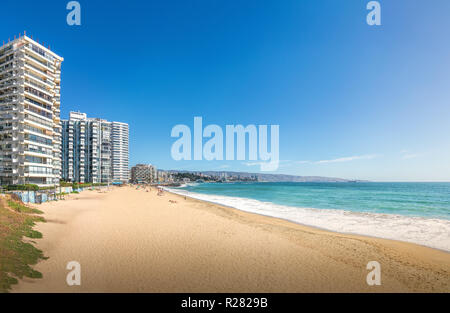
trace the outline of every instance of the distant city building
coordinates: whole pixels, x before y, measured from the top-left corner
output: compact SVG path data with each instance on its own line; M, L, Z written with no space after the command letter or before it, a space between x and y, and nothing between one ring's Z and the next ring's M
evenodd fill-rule
M61 134L60 111L60 82L62 58L47 48L26 36L20 36L0 47L0 181L1 185L16 184L36 184L42 186L58 184L61 173Z
M157 174L158 176L158 182L165 183L169 183L174 181L173 179L173 175L169 172L168 171L158 170Z
M76 112L70 112L69 120L62 120L63 131L62 142L62 179L66 181L86 183L88 182L95 183L128 182L128 171L123 172L122 165L115 163L113 159L115 154L114 145L114 124L126 125L127 132L126 141L119 146L116 144L116 151L120 150L120 155L124 157L128 160L128 125L123 123L111 122L97 118L87 118L86 113ZM115 179L113 176L114 172L121 172L127 179Z
M147 164L136 164L138 165L132 167L131 170L131 179L132 183L152 183L157 182L157 169L153 165Z

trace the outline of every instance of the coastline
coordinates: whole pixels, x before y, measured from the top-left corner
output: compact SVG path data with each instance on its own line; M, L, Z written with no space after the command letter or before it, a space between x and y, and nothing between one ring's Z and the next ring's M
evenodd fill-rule
M178 196L183 197L185 196L191 199L212 204L213 205L221 206L227 208L240 211L240 212L258 215L266 217L272 219L278 219L286 222L295 224L304 227L326 232L337 234L353 236L359 236L364 238L368 238L384 240L392 241L411 244L439 251L450 254L450 251L440 248L422 244L415 242L410 242L402 240L394 239L379 237L374 235L355 233L338 231L318 226L310 225L295 221L288 218L274 216L262 213L258 213L245 210L235 207L217 202L212 201L203 199L199 199L192 196L193 195L178 193L172 189L168 189L164 188L165 191ZM309 208L302 208L307 209L319 210L321 209Z
M302 225L273 217L269 217L170 193L158 197L154 187L150 193L129 187L121 187L102 193L94 191L85 191L78 195L71 195L67 200L49 203L37 206L43 211L48 222L35 227L45 235L43 239L36 240L36 244L50 259L38 263L35 268L44 274L43 279L24 279L13 288L13 292L450 292L450 254L439 250L404 242L333 232ZM65 279L68 272L65 268L66 263L73 260L79 261L82 268L82 286L66 286ZM382 286L368 286L366 282L366 264L374 260L381 264Z
M414 244L450 253L450 221L444 219L413 216L407 216L389 213L374 213L347 211L339 209L333 210L283 205L270 202L265 202L254 199L212 194L207 194L178 189L163 187L167 191L179 195L206 202L235 209L241 211L278 219L304 226L335 233L391 240ZM294 217L286 214L286 210L301 213ZM421 234L419 237L405 236L405 233ZM397 229L395 224L400 224L403 228ZM327 223L331 215L333 223ZM429 233L430 229L434 229L435 233ZM395 228L398 234L394 232L391 228ZM364 226L354 227L359 224ZM447 227L447 231L441 229ZM441 232L435 232L439 228ZM311 219L312 215L316 219ZM428 233L424 233L425 229Z

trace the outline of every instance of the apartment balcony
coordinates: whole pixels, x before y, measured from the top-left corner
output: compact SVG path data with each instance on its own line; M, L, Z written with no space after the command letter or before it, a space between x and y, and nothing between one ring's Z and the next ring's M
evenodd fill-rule
M33 107L26 107L25 109L24 107L24 112L30 115L37 115L40 117L38 118L42 118L46 119L51 123L53 122L51 113L45 112L47 111L37 109Z
M44 88L46 87L45 85L36 83L30 80L26 80L25 79L24 84L30 86L28 87L34 88L48 96L48 97L53 98L52 92L50 87Z
M28 78L34 79L35 80L47 87L48 89L52 89L54 88L53 83L46 80L40 76L38 75L33 74L33 73L28 71L24 71L24 75Z
M25 66L25 70L32 71L30 72L36 76L40 77L41 80L43 80L51 82L53 85L54 83L54 79L49 73L45 71L45 72L38 68L28 63L26 63Z
M13 166L17 166L20 162L21 160L18 158L12 158L11 161Z
M15 177L19 176L19 172L16 170L9 171L5 170L3 171L2 172L2 176L7 177Z
M17 87L21 85L18 80L14 79L12 79L8 80L4 81L6 82L0 83L0 90L7 89L5 88L12 87Z
M34 51L30 50L25 50L28 52L23 55L23 57L25 57L25 59L30 60L30 59L36 64L47 69L52 69L53 71L56 70L56 67L47 59L45 57L43 58L38 54L34 53Z
M49 152L47 152L30 148L26 148L28 149L22 150L23 155L24 154L25 154L38 157L44 157L51 158L52 156L53 155Z
M7 92L9 93L2 94L0 95L0 99L3 99L3 103L11 102L19 100L20 96L18 94L12 95L11 92Z
M37 178L37 177L50 178L54 178L59 176L57 175L56 175L52 173L53 174L37 173L24 173L24 177Z
M17 63L12 65L12 69L15 70L23 70L24 68L25 63L21 62L17 62Z
M39 48L35 47L30 44L25 46L25 51L30 55L48 64L53 64L51 63L55 61L54 60L53 58L46 55L45 52L41 51L39 51Z
M33 100L37 102L39 101L43 102L49 106L49 108L42 106L40 106L40 107L47 110L51 112L53 103L49 100L38 94L30 90L24 90L24 94L29 97ZM33 102L31 102L32 104L37 105L39 106L38 104ZM25 100L27 100L26 98Z
M53 139L51 134L45 132L41 132L37 130L29 128L25 128L24 131L25 133L30 134L37 135L41 137L45 138L49 140L51 140Z
M11 141L22 141L24 138L25 137L21 134L13 133L13 135L11 139L13 140Z
M11 148L11 152L16 153L18 153L20 151L20 147L18 146L14 146Z
M24 129L21 127L17 126L13 126L11 129L12 131L22 133L24 132Z
M27 115L26 117L25 115L23 122L25 122L32 125L32 126L35 125L39 127L44 128L47 130L53 130L53 123L34 116L35 115Z
M4 113L15 113L19 112L19 108L18 108L15 106L0 106L0 111L2 111Z

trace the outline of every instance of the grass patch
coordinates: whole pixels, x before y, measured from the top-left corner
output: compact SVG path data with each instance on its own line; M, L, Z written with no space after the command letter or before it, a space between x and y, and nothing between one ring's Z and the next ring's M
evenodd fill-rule
M21 203L13 201L14 200L8 200L7 202L9 207L14 210L18 212L32 214L43 214L43 212L37 209L33 208L31 208Z
M18 283L16 277L21 278L25 277L34 278L41 278L42 274L31 267L41 259L46 259L42 251L38 249L30 243L23 241L24 237L33 238L42 238L42 234L32 229L36 222L45 222L45 218L35 215L43 213L39 210L35 209L26 206L20 202L14 201L10 198L0 198L0 292L7 292L11 289L11 285Z

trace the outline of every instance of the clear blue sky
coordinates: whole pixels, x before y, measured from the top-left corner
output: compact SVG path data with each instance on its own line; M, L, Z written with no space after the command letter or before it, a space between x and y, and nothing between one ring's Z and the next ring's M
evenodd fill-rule
M130 165L141 162L150 162L164 169L259 171L259 167L243 162L173 161L169 151L174 140L169 133L176 124L192 125L194 116L202 116L205 124L280 124L280 173L329 176L386 181L450 181L450 0L411 0L381 1L383 26L371 27L366 24L366 0L276 1L219 0L111 1L80 1L82 8L82 26L66 25L66 1L7 1L2 1L0 25L0 42L25 31L65 58L62 71L62 117L66 118L70 110L80 110L91 116L130 123Z

